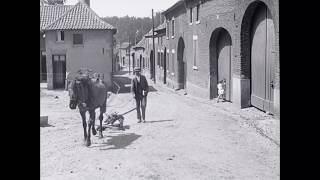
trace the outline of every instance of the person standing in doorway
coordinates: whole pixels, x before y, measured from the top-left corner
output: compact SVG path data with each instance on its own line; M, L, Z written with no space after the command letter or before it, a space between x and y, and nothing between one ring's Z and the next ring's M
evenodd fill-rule
M142 122L146 123L145 118L145 114L147 102L147 96L149 89L148 83L145 76L141 75L141 70L139 67L137 67L135 68L134 69L135 76L132 80L131 85L131 91L133 95L133 97L136 101L136 107L138 123L141 123L141 112L142 110ZM141 106L141 111L140 112L140 108Z

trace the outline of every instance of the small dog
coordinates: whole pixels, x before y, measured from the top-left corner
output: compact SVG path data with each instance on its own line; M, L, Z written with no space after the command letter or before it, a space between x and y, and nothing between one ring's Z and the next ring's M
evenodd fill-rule
M123 125L124 119L123 115L119 115L118 112L114 112L109 115L107 115L107 120L106 118L105 122L108 126L109 124L112 125L117 121L119 122L119 129L123 130Z

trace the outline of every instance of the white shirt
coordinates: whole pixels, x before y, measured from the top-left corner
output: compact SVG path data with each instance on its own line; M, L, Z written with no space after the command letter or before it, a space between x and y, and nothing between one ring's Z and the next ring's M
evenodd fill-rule
M140 76L136 76L138 82L140 83Z

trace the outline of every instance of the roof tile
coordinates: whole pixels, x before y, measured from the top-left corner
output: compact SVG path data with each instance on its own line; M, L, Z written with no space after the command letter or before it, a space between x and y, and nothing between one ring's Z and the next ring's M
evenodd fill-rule
M112 30L116 30L116 28L104 21L92 10L84 3L80 2L79 1L76 5L67 11L62 15L44 28L46 30L56 30L60 29L67 30L88 29L100 29L104 30L108 29Z

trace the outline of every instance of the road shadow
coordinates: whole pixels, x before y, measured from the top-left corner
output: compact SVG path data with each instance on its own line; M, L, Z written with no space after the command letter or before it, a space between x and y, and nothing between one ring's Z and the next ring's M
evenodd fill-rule
M169 120L162 120L150 121L146 121L146 123L157 123L162 122L173 121L175 121L171 119Z
M55 126L48 124L45 125L41 124L40 123L40 127L55 127Z
M124 93L130 93L131 91L131 79L129 77L121 76L114 76L113 79L115 83L119 86L121 87L116 87L116 85L113 91L116 93L119 88L118 94L119 92L119 94ZM155 92L158 90L154 88L155 87L149 85L149 92Z
M134 133L130 133L126 134L121 134L114 136L106 136L111 138L106 140L108 141L99 145L91 146L89 147L92 148L96 148L98 147L102 149L99 150L103 150L120 149L124 149L128 146L134 141L141 137L141 135L138 135ZM101 147L107 147L105 146L110 146L112 147L103 148Z
M130 125L124 125L122 129L119 129L120 125L121 124L116 124L112 125L102 125L102 131L105 131L106 129L119 130L123 130L130 129ZM97 131L100 131L100 125L97 125L96 128Z

